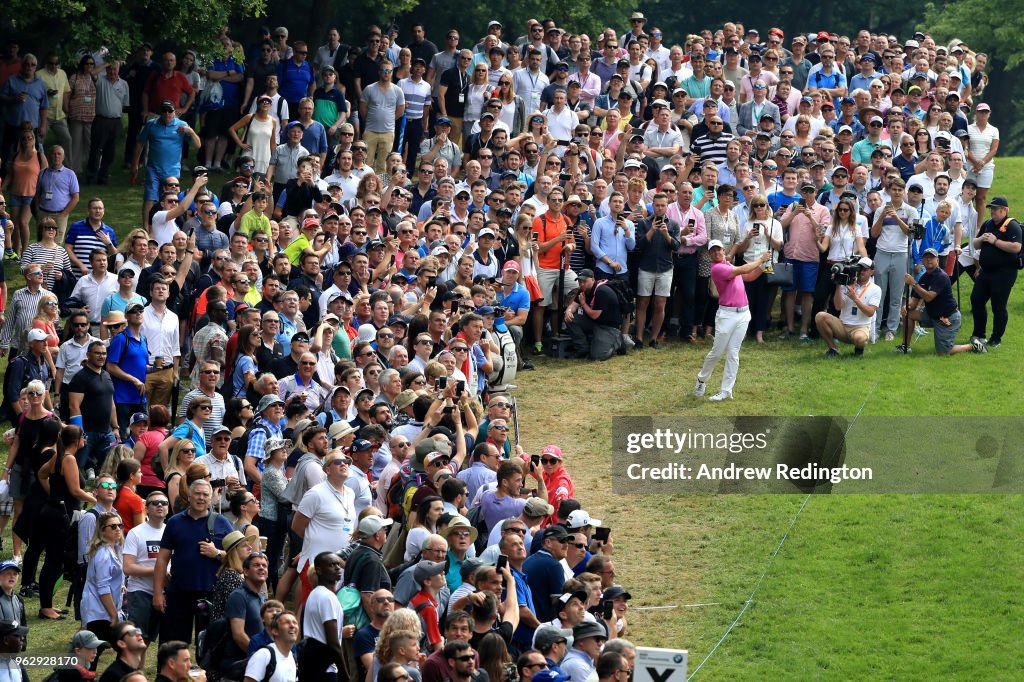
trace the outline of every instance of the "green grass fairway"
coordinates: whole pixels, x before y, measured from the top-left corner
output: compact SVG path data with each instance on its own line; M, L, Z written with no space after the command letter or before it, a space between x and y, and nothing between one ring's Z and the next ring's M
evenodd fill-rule
M811 497L773 562L771 557L804 500L803 495L751 496L614 495L611 491L611 417L615 415L895 415L911 421L920 416L1019 415L1024 390L1019 382L1024 334L1024 307L1020 285L1011 297L1010 325L1002 347L980 356L935 357L930 336L917 340L912 356L897 356L889 343L870 346L864 359L822 363L823 344L772 340L765 346L744 345L735 401L716 404L692 398L693 379L708 349L668 342L661 351L646 350L599 364L538 359L538 370L518 376L519 418L526 450L536 453L546 443L559 443L585 508L614 529L616 579L632 592L634 607L673 606L677 607L629 613L630 639L642 645L688 649L691 672L715 648L759 583L759 588L743 616L696 677L700 679L1024 679L1024 664L1017 651L1024 608L1018 588L1024 581L1018 546L1024 530L1024 497L1012 495L845 495ZM108 221L122 234L139 224L141 190L116 186L83 190L83 200L94 193L107 199ZM30 654L65 651L74 623L41 623L34 617L39 605L30 599ZM1024 159L1000 159L996 188L989 195L1008 195L1013 215L1024 216ZM970 335L970 282L961 291L965 320L961 340ZM916 448L943 452L923 426ZM709 394L718 390L721 366L709 383ZM3 550L9 555L9 532Z

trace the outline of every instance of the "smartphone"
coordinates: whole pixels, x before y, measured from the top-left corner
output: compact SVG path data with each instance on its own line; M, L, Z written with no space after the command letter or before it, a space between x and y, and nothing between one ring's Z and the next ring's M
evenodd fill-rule
M805 201L802 197L799 201L799 206L801 207L805 207L807 206L806 199Z
M602 616L604 620L608 620L612 618L614 614L614 603L610 600L606 600L604 604Z
M531 461L534 466L534 467L539 468L541 465L541 456L539 455L532 455L531 457Z
M508 563L508 557L505 555L499 555L496 561L495 568L498 572L502 571L507 567Z
M690 228L694 228L695 226L695 219L692 219L692 218L688 220L688 227Z
M445 390L447 388L448 380L448 376L441 376L436 379L435 384L436 387L441 390Z
M437 283L437 276L433 277L428 277L427 284L427 288L436 287ZM392 265L394 262L394 256L392 256ZM457 306L457 301L456 304Z
M539 232L533 232L532 235L532 240L534 241L538 241L539 239Z
M594 540L601 542L607 542L610 536L611 527L602 526L596 528L593 537Z
M443 409L443 414L452 414L454 410L454 406L445 406Z
M525 496L530 496L531 492L531 488L521 487L519 491L519 495L520 497Z
M460 395L465 392L466 388L466 382L463 380L458 380L456 386L456 395Z

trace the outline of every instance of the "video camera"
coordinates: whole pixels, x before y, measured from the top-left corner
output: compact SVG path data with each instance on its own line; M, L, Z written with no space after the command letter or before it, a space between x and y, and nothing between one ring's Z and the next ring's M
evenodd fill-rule
M925 236L925 226L923 220L919 218L914 218L910 224L910 235L913 240L922 240Z
M838 262L831 265L830 274L832 280L836 285L847 286L854 284L860 271L863 269L859 256L854 256Z

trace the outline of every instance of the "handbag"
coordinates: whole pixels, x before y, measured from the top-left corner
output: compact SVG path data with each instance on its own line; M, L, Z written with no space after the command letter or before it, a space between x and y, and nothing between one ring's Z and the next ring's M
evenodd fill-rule
M773 271L766 273L766 281L770 285L792 286L794 280L793 269L793 264L783 260L773 264ZM788 230L784 230L783 248L780 254L784 252L785 245L788 239ZM771 246L771 239L769 233L768 237L769 245L769 253L775 253Z

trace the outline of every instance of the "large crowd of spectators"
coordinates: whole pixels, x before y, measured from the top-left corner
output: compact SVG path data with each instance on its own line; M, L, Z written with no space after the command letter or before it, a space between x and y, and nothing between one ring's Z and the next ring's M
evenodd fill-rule
M131 58L82 50L68 76L56 51L38 58L9 37L1 61L0 217L7 260L16 262L27 283L14 292L0 287L0 353L8 355L3 408L11 423L0 528L12 519L13 558L0 565L0 643L9 654L27 646L26 603L38 599L38 619L82 622L70 646L79 663L58 672L60 680L94 679L103 649L114 649L101 682L142 681L149 644L158 642L155 670L162 678L249 680L626 682L637 659L626 625L630 592L616 581L614 537L586 511L559 445L525 451L511 382L539 353L601 360L679 339L699 346L715 340L695 390L699 396L719 357L728 355L721 399L731 398L741 342L764 343L775 323L787 337L851 343L855 353L917 325L933 327L937 353L982 352L1001 344L1022 238L1004 197L989 197L1000 139L984 99L986 55L957 40L942 46L924 32L904 40L883 34L760 34L735 23L670 40L638 12L623 33L610 28L593 38L535 19L514 39L497 20L472 39L452 28L432 42L418 23L407 36L374 27L349 46L333 28L319 47L266 27L248 47L221 33L210 55L139 48ZM121 153L131 181L143 187L142 228L107 224L103 197ZM964 273L974 280L972 341L956 345L961 314L952 287ZM62 577L70 586L67 606L53 603ZM85 218L70 220L86 185ZM830 273L846 263L855 275L837 282Z

